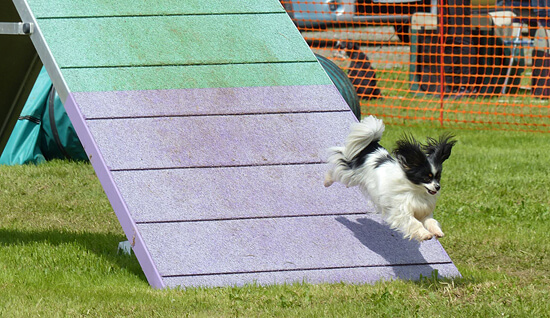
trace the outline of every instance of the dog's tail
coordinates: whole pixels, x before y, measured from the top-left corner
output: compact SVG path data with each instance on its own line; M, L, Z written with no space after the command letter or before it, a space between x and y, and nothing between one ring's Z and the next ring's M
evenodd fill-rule
M334 147L329 149L330 155L328 162L332 167L327 174L325 180L325 186L330 186L335 180L350 186L356 185L353 179L354 172L353 169L364 163L366 156L374 149L370 149L369 145L376 143L376 147L381 138L385 128L383 121L373 116L368 116L358 123L354 123L343 147Z

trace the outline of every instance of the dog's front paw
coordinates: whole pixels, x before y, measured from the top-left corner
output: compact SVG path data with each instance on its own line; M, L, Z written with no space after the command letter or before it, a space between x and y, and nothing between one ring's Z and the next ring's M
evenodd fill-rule
M438 222L433 219L431 219L427 221L426 220L425 225L428 231L438 238L440 238L444 236L444 234L438 224Z
M439 229L438 230L430 231L432 234L438 238L440 238L444 237L444 233Z
M420 242L422 241L429 240L433 237L433 234L431 233L427 230L423 228L411 234L411 239L414 239Z

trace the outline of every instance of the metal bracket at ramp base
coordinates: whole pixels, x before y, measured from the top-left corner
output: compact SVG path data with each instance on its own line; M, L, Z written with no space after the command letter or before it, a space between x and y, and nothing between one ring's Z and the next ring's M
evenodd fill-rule
M32 34L34 30L34 26L32 23L22 22L16 23L0 22L0 35L28 35Z

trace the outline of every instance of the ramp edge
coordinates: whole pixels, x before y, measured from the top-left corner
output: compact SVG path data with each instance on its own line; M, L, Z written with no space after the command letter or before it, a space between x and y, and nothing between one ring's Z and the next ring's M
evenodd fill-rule
M137 229L136 225L131 216L125 202L120 193L114 181L110 170L107 166L97 145L93 139L82 114L73 96L70 93L64 105L67 113L78 135L80 140L97 175L108 198L128 240L131 244L134 252L150 285L155 288L164 288L165 285L146 247L142 237Z

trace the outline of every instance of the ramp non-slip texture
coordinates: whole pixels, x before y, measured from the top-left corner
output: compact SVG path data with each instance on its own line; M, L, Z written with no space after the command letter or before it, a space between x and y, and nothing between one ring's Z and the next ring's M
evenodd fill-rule
M343 142L354 116L277 0L187 1L108 1L14 0L19 12L37 25L31 37L57 88L75 128L150 284L156 287L241 285L248 283L269 284L291 282L341 282L360 283L395 278L414 279L437 270L441 276L458 276L458 271L437 240L421 243L404 240L380 221L371 203L356 190L338 186L324 188L323 183L327 148Z

